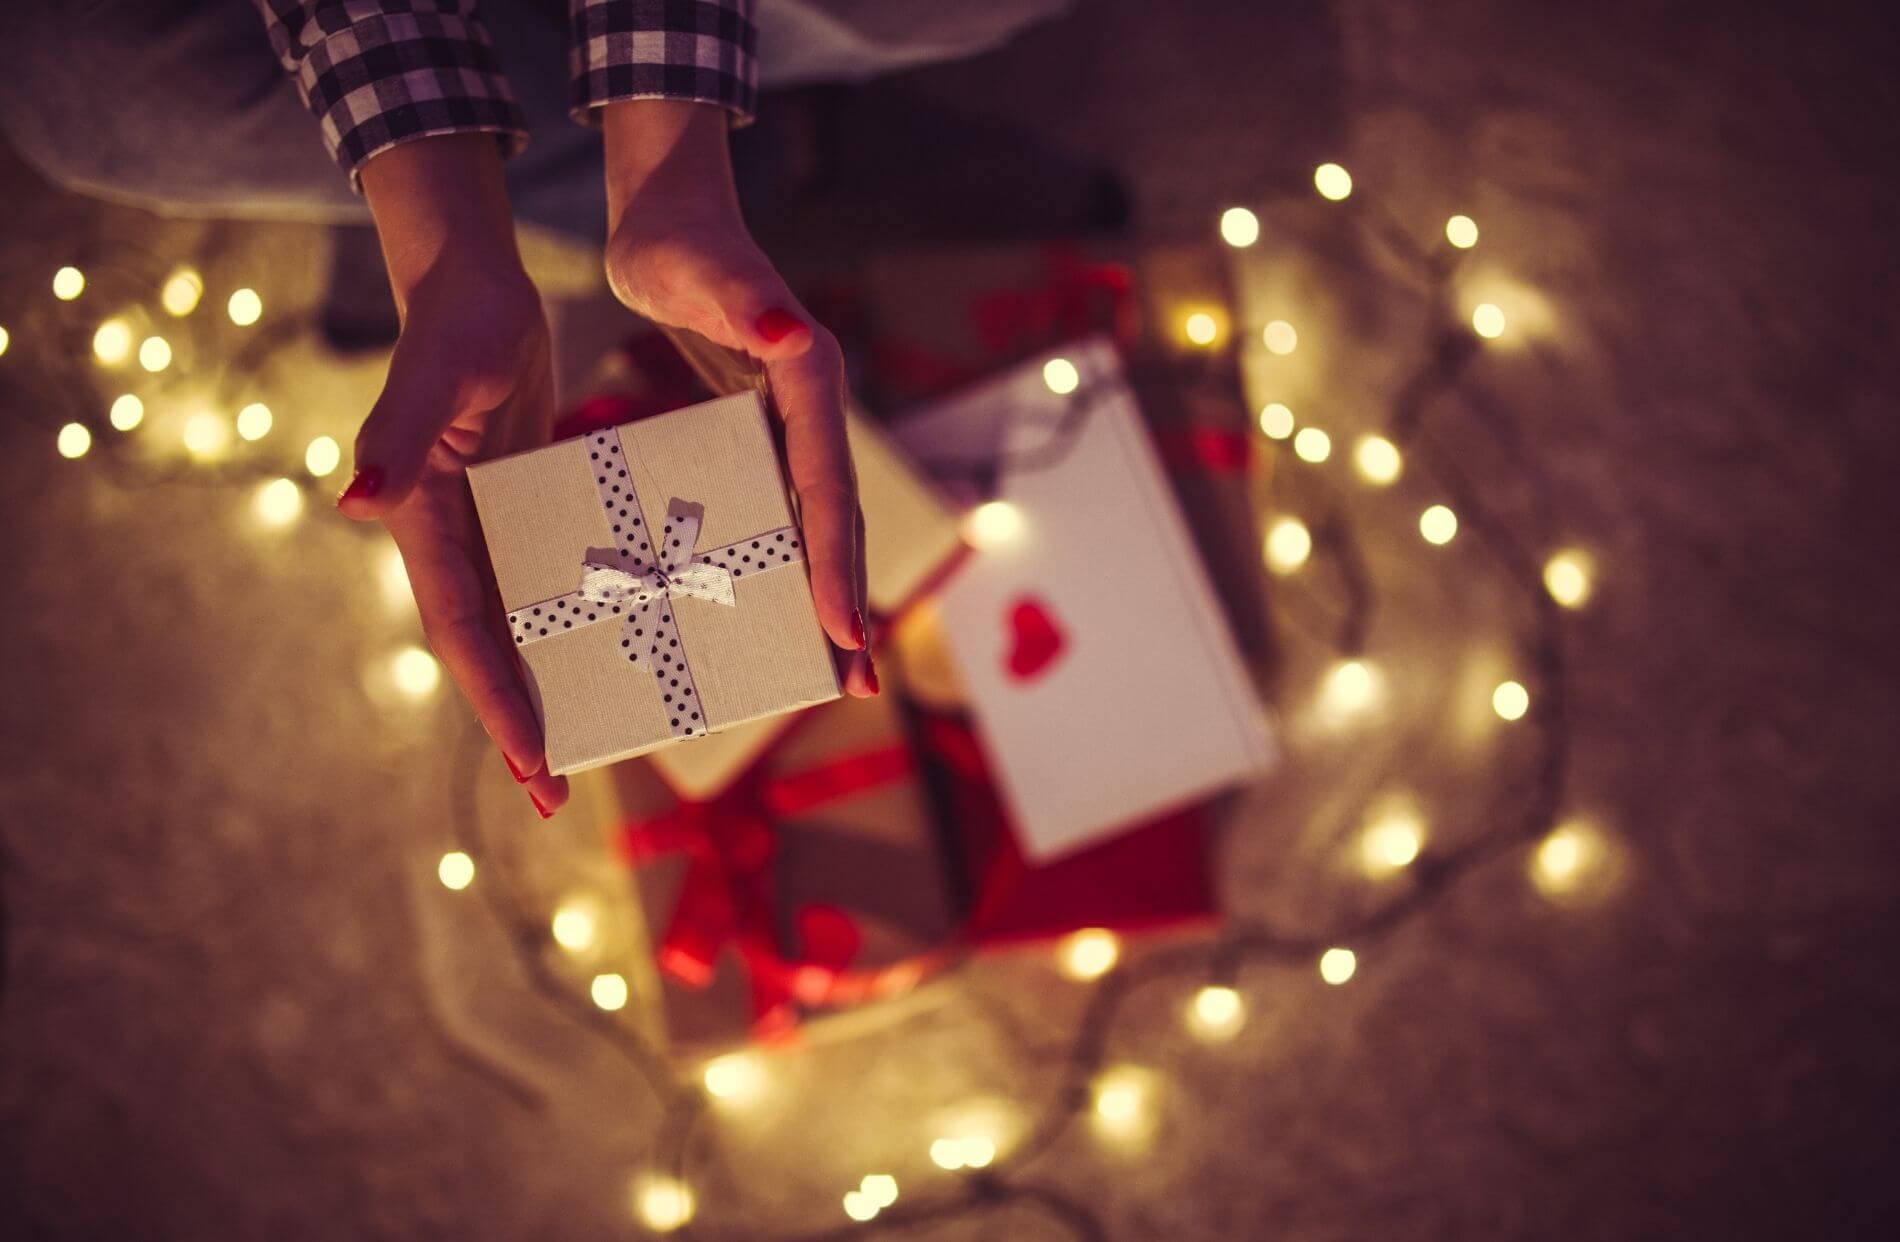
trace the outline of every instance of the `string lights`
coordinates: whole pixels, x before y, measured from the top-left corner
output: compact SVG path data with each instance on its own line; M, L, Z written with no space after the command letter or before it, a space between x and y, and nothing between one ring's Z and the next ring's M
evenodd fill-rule
M1459 535L1462 515L1502 563L1528 566L1520 582L1544 609L1520 676L1494 687L1491 708L1502 721L1521 721L1539 741L1544 779L1524 812L1473 843L1449 847L1429 838L1424 815L1407 799L1375 806L1352 842L1368 878L1409 871L1379 914L1331 928L1325 937L1285 936L1243 921L1229 923L1214 946L1187 945L1124 962L1120 939L1104 929L1084 929L1057 943L1054 960L1064 976L1088 985L1084 1015L1061 1072L1069 1088L1051 1093L1026 1140L1004 1144L1001 1128L934 1126L917 1140L943 1178L900 1199L895 1175L869 1172L841 1199L846 1217L857 1227L876 1229L1034 1195L1082 1236L1090 1236L1088 1210L1021 1181L1016 1172L1083 1117L1109 1145L1138 1146L1156 1133L1163 1078L1149 1066L1103 1065L1104 1034L1137 982L1181 974L1197 981L1180 1013L1190 1034L1207 1043L1233 1038L1246 1024L1250 1004L1229 969L1243 958L1314 969L1326 985L1341 986L1357 977L1359 951L1479 862L1515 845L1531 887L1553 902L1576 903L1606 893L1619 858L1614 840L1588 820L1553 821L1561 806L1565 735L1552 726L1563 715L1562 660L1550 616L1586 605L1597 588L1598 565L1575 546L1512 558L1513 534L1488 515L1468 484L1420 454L1412 438L1425 401L1407 384L1386 427L1351 441L1350 464L1366 485L1393 486L1415 464L1446 497L1421 511L1417 529L1428 543L1443 546ZM622 1025L601 1019L666 1100L669 1124L651 1164L630 1181L631 1211L646 1227L664 1233L688 1227L700 1208L692 1180L680 1175L692 1116L703 1106L733 1107L757 1098L772 1081L766 1060L753 1048L718 1057L682 1078ZM1386 673L1366 652L1350 645L1320 675L1313 701L1323 719L1360 722L1385 702ZM184 419L181 440L193 461L219 462L232 452L232 431L245 445L262 441L272 428L272 412L258 401L229 418L203 408ZM587 958L600 944L602 914L593 895L573 894L533 917L523 944L552 944L570 957ZM1287 513L1270 522L1262 554L1280 575L1342 553L1336 525ZM175 363L171 342L153 333L132 349L136 317L104 320L92 332L93 357L108 367L131 359L155 376ZM264 526L287 527L303 512L309 482L291 478L283 463L260 462L252 509ZM1298 461L1319 466L1331 457L1333 438L1317 426L1300 426L1287 403L1271 402L1261 408L1259 430L1269 441L1289 441ZM440 688L441 668L427 650L407 645L388 657L388 681L407 699L426 700ZM1022 514L1006 502L994 501L973 511L965 525L976 545L990 548L1023 536ZM554 981L599 1017L625 1009L632 996L626 976L604 971L586 976L585 993ZM202 276L179 268L159 287L158 304L175 319L191 315L206 293ZM1211 349L1228 334L1225 307L1191 311L1178 326L1189 343ZM438 858L435 878L451 893L474 888L478 849L457 849ZM1221 214L1219 236L1237 251L1257 244L1262 225L1253 211L1236 206ZM1451 384L1468 355L1436 350L1421 369L1417 393ZM1355 191L1346 168L1327 163L1314 170L1313 187L1327 201L1344 204ZM322 479L340 466L340 445L321 435L304 449L304 475ZM1291 321L1277 319L1259 326L1261 344L1276 358L1293 354L1301 341ZM138 429L147 417L144 399L128 391L112 401L107 419L121 433ZM1470 311L1469 334L1495 341L1508 331L1504 309L1485 301ZM224 304L231 323L244 328L260 321L264 304L255 290L241 287ZM92 430L78 420L59 427L55 447L75 460L94 448ZM1478 244L1478 225L1457 214L1444 222L1444 245L1463 252ZM1065 359L1045 366L1043 381L1057 396L1076 392L1081 377ZM53 293L67 303L85 293L85 274L70 266L54 274ZM406 576L392 593L389 566L401 577L401 561L390 548L375 571L385 593L408 599ZM479 890L489 901L506 902L505 886L486 879ZM480 832L472 814L455 818L459 832ZM12 338L0 327L0 355Z

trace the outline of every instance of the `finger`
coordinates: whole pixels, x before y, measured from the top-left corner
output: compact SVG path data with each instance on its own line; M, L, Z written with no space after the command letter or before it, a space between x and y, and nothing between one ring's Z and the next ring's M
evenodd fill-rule
M545 817L566 801L566 781L545 773L543 735L519 673L514 651L491 624L487 586L461 549L430 532L414 532L399 522L393 530L408 573L426 637L520 783L524 783Z
M440 357L443 348L421 333L404 336L394 351L383 391L359 431L355 445L355 474L336 502L343 514L359 521L381 517L399 505L414 488L433 449L458 412L453 386L443 378L455 373L454 359Z
M712 274L706 286L715 299L735 346L766 362L779 361L801 356L812 347L814 336L811 321L776 271L760 257L757 263Z
M767 365L767 379L785 428L787 462L798 501L810 566L813 593L821 625L835 646L854 651L866 646L860 567L861 524L854 473L846 434L842 361L835 341L821 329L815 331L812 348L795 358Z

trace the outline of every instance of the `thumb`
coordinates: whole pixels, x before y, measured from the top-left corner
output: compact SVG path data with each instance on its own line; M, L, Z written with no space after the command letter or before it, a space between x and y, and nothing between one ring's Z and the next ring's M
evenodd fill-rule
M355 473L337 500L338 508L351 519L366 520L382 517L403 502L419 481L430 452L457 413L456 386L426 348L406 335L394 351L383 391L363 423L355 440Z

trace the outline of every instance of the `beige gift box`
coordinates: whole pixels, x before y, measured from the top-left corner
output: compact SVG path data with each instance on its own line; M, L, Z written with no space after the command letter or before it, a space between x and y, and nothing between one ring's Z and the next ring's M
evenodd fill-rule
M803 548L759 394L747 392L473 466L468 473L503 605L543 728L549 769L558 774L574 772L840 696L833 657L813 606Z

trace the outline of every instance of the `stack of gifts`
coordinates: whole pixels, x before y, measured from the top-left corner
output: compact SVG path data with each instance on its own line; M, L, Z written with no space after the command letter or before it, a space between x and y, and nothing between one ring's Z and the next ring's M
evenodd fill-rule
M1021 277L966 296L900 300L872 362L902 381L867 380L873 392L931 398L882 426L854 411L851 434L866 522L867 568L887 693L875 701L840 700L762 398L753 391L611 427L470 470L504 605L560 773L604 765L611 840L631 875L647 947L620 966L671 1047L694 1052L887 1014L962 954L1098 926L1128 932L1205 924L1218 914L1206 840L1215 798L1268 772L1274 748L1249 662L1267 649L1251 491L1260 484L1236 390L1211 357L1182 359L1148 330L1125 266L1039 256ZM963 310L969 331L931 319Z

